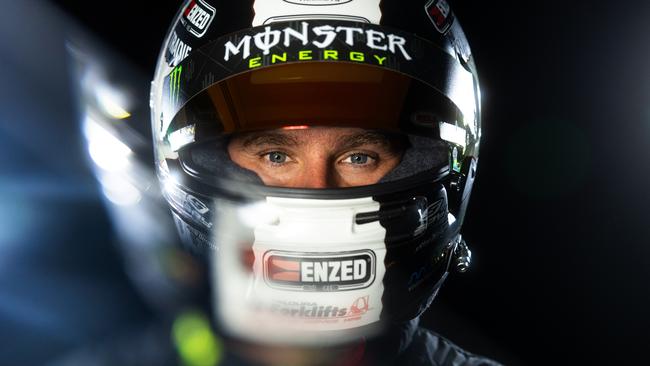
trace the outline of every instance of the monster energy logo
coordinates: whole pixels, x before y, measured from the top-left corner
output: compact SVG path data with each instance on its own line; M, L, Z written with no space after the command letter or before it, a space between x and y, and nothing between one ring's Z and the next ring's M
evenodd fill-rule
M182 66L176 66L169 75L170 104L175 105L178 103L180 95L180 86L182 70Z
M355 49L364 46L369 49L389 52L394 55L401 54L405 60L412 60L411 56L407 51L407 39L395 34L387 33L382 30L337 25L336 27L328 24L314 27L311 23L302 21L300 29L295 29L296 24L279 29L275 29L270 25L252 35L248 34L238 38L234 37L224 44L224 61L229 61L231 57L241 54L241 59L248 59L250 55L260 51L266 56L281 46L288 48L299 41L303 47L310 43L320 49L328 49L338 38L348 46Z

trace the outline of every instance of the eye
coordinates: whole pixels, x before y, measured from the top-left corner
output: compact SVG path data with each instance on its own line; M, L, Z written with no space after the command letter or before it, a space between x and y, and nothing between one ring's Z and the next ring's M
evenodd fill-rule
M281 164L286 162L287 160L287 155L281 152L277 151L272 151L274 152L267 153L266 155L271 163L277 164Z
M341 162L351 164L358 165L364 165L369 163L369 159L373 159L373 158L366 154L360 153L353 153L355 154L351 154Z

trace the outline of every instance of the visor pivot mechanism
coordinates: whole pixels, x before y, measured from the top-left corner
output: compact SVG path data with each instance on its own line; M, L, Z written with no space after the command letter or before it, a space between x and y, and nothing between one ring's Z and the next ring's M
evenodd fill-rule
M452 178L450 182L450 187L456 192L460 192L463 184L463 178L460 174L457 176Z
M455 248L453 253L454 257L456 271L460 273L465 273L469 269L471 262L471 252L468 247L465 241L459 235L458 242Z

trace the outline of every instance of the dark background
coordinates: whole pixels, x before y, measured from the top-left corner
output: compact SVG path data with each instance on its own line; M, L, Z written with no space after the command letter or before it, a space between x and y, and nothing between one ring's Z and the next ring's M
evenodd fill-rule
M650 342L650 209L650 149L650 1L497 2L455 0L451 4L471 44L481 80L483 99L483 133L479 171L463 233L475 257L470 273L452 276L425 318L430 326L466 348L511 364L650 364L647 347ZM48 112L74 115L73 98L39 86L39 70L49 75L61 73L57 82L64 86L65 65L55 44L36 50L20 50L55 29L41 33L37 33L12 49L35 65L29 69L5 50L3 54L4 82L3 98L0 197L0 219L7 228L25 225L21 235L1 234L0 281L1 356L15 364L39 363L92 340L101 340L123 325L137 323L147 312L117 267L117 254L111 244L111 228L89 171L73 166L84 166L74 134L58 130L60 135L18 134L14 121L28 120L35 131L48 123ZM180 2L158 1L145 7L133 1L83 2L51 1L150 79L164 34ZM25 10L25 3L17 14L34 14L37 19L47 7L41 4ZM54 156L43 153L42 146L55 138L61 139ZM16 27L3 23L3 42L24 24L15 19ZM5 70L13 68L30 72L26 79ZM13 100L30 101L27 108L17 108ZM47 233L47 245L38 233Z

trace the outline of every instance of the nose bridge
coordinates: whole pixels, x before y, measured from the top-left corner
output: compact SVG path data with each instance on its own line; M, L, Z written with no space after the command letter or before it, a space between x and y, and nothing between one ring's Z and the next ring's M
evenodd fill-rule
M335 188L338 184L336 178L336 174L329 158L321 158L315 159L310 159L312 160L302 171L300 182L303 188Z

